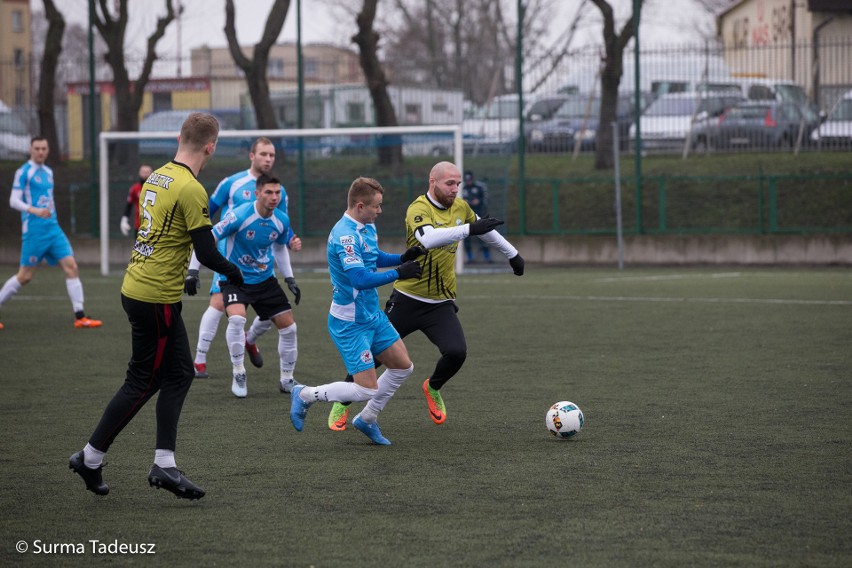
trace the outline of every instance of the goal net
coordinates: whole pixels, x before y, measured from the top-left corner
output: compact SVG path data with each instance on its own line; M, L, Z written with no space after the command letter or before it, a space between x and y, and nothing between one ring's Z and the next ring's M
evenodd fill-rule
M276 147L276 159L272 173L281 180L287 193L291 220L294 229L301 237L325 237L346 207L346 193L353 178L364 175L378 179L385 189L383 214L377 222L382 238L404 238L404 218L407 207L414 198L425 191L429 170L438 160L452 161L464 172L461 125L345 128L341 129L221 130L215 154L198 178L210 195L221 180L250 166L249 151L257 137L268 137ZM134 237L124 237L120 230L120 220L125 210L130 186L135 183L140 165L146 164L156 169L173 158L177 149L178 130L150 132L104 132L100 134L99 163L99 220L101 273L105 275L112 269L125 269ZM387 167L380 164L379 154L399 147L403 157L402 163Z

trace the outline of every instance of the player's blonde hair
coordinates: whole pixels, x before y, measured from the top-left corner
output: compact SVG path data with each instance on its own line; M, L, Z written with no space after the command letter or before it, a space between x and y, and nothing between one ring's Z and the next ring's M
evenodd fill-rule
M218 121L214 116L204 113L196 112L190 114L183 123L180 134L180 145L184 146L193 151L199 151L203 149L205 145L216 142L219 131L219 125Z
M348 194L348 207L353 207L359 203L371 204L376 193L383 194L385 190L378 181L372 178L363 177L359 177L354 180L350 186Z
M261 136L256 139L252 145L250 151L252 153L256 153L257 147L261 144L272 145L274 146L273 142L267 137Z

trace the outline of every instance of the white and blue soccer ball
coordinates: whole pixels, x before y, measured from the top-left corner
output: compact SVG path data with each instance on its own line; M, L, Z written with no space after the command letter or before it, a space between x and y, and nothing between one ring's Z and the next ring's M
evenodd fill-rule
M575 403L568 401L560 401L551 406L546 415L546 425L551 434L556 437L565 439L574 437L580 432L584 424L584 417L583 413Z

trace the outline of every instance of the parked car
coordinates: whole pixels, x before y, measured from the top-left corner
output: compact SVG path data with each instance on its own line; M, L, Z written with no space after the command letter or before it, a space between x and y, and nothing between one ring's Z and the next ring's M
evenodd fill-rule
M29 154L31 135L24 121L7 107L6 110L0 110L0 160L14 160L27 158Z
M171 110L149 113L140 121L139 132L170 132L175 134L167 138L147 139L139 142L139 150L141 154L173 156L177 149L177 136L184 121L192 112L206 112L215 116L219 122L221 131L251 129L253 125L244 120L241 111L237 109L209 110L186 110ZM217 151L248 151L254 140L220 138L217 147Z
M677 149L683 147L688 137L694 140L694 133L706 130L708 122L721 115L724 110L742 101L744 97L732 91L722 91L720 92L695 92L677 93L662 95L649 105L642 115L640 124L643 150L662 149ZM633 144L636 140L636 127L634 122L629 131L629 138Z
M834 106L824 122L816 129L811 134L811 141L822 146L852 148L852 90L848 90Z
M749 100L741 103L726 110L719 118L717 123L708 127L706 131L696 134L696 144L700 146L704 143L719 149L733 149L747 148L754 149L793 148L801 140L807 143L811 131L817 126L815 122L809 122L795 103L772 100L758 101Z
M578 141L582 150L595 150L601 103L600 97L576 96L566 99L549 120L529 121L526 126L527 147L531 151L554 152L552 151L572 151ZM625 149L628 144L629 129L634 120L635 99L632 94L619 95L616 109L620 146ZM651 94L643 93L639 100L643 110L652 101Z
M512 153L517 146L520 133L520 124L518 108L518 96L514 94L495 96L489 103L479 108L474 117L463 121L463 144L465 153Z

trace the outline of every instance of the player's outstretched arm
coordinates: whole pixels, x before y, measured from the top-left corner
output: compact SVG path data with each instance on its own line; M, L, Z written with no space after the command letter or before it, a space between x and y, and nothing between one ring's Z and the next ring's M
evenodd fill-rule
M504 221L491 217L482 217L470 224L469 234L472 236L478 236L489 232L493 230L498 226L504 224Z

